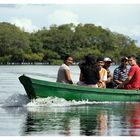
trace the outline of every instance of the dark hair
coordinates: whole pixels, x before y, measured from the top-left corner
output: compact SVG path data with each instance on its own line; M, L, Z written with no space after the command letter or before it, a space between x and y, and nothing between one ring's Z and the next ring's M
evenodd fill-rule
M97 58L96 62L103 61L104 61L104 58L102 57L98 57L100 58Z
M128 56L128 59L133 58L134 60L138 60L137 59L135 55L132 55Z
M121 62L128 61L128 57L125 56L121 58Z
M89 54L85 56L85 63L88 64L95 64L95 60L93 56L90 54Z
M63 61L64 59L64 63L69 57L73 57L72 56L68 54L66 56L65 54Z

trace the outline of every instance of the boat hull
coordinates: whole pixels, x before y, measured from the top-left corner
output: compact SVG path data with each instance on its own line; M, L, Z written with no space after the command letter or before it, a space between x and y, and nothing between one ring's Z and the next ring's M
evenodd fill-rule
M42 98L46 98L50 96L55 97L63 98L67 100L71 100L80 101L84 100L102 102L107 102L105 101L114 102L139 102L140 100L140 90L132 90L114 89L110 89L92 88L90 87L73 85L60 83L54 82L50 82L41 80L33 79L23 75L19 77L20 82L21 82L24 87L29 99Z

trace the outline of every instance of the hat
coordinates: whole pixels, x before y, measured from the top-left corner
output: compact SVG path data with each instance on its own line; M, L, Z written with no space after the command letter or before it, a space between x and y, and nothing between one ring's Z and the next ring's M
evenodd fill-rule
M127 57L123 57L122 56L121 61L128 60L128 58Z
M104 58L104 62L112 62L112 61L109 57L105 57L107 58Z

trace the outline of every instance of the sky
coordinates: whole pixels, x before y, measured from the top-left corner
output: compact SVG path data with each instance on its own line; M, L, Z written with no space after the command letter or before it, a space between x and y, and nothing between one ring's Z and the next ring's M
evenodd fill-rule
M88 23L94 24L97 26L102 26L103 28L107 28L111 30L113 32L117 32L125 35L130 37L135 40L137 40L137 46L140 47L140 4L126 4L128 3L122 4L111 4L107 3L103 4L90 3L82 4L78 3L70 4L48 3L36 4L32 3L28 4L24 3L23 4L17 3L18 4L12 3L14 4L6 3L7 4L0 3L0 22L8 22L25 29L25 31L31 32L35 31L44 27L49 27L53 24L59 25L73 23L77 25L79 23L85 24Z

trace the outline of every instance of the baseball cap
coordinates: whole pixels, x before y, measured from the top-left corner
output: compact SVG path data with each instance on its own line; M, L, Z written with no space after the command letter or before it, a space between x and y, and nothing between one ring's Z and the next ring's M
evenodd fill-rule
M112 62L112 61L109 57L105 57L104 60L104 62Z

